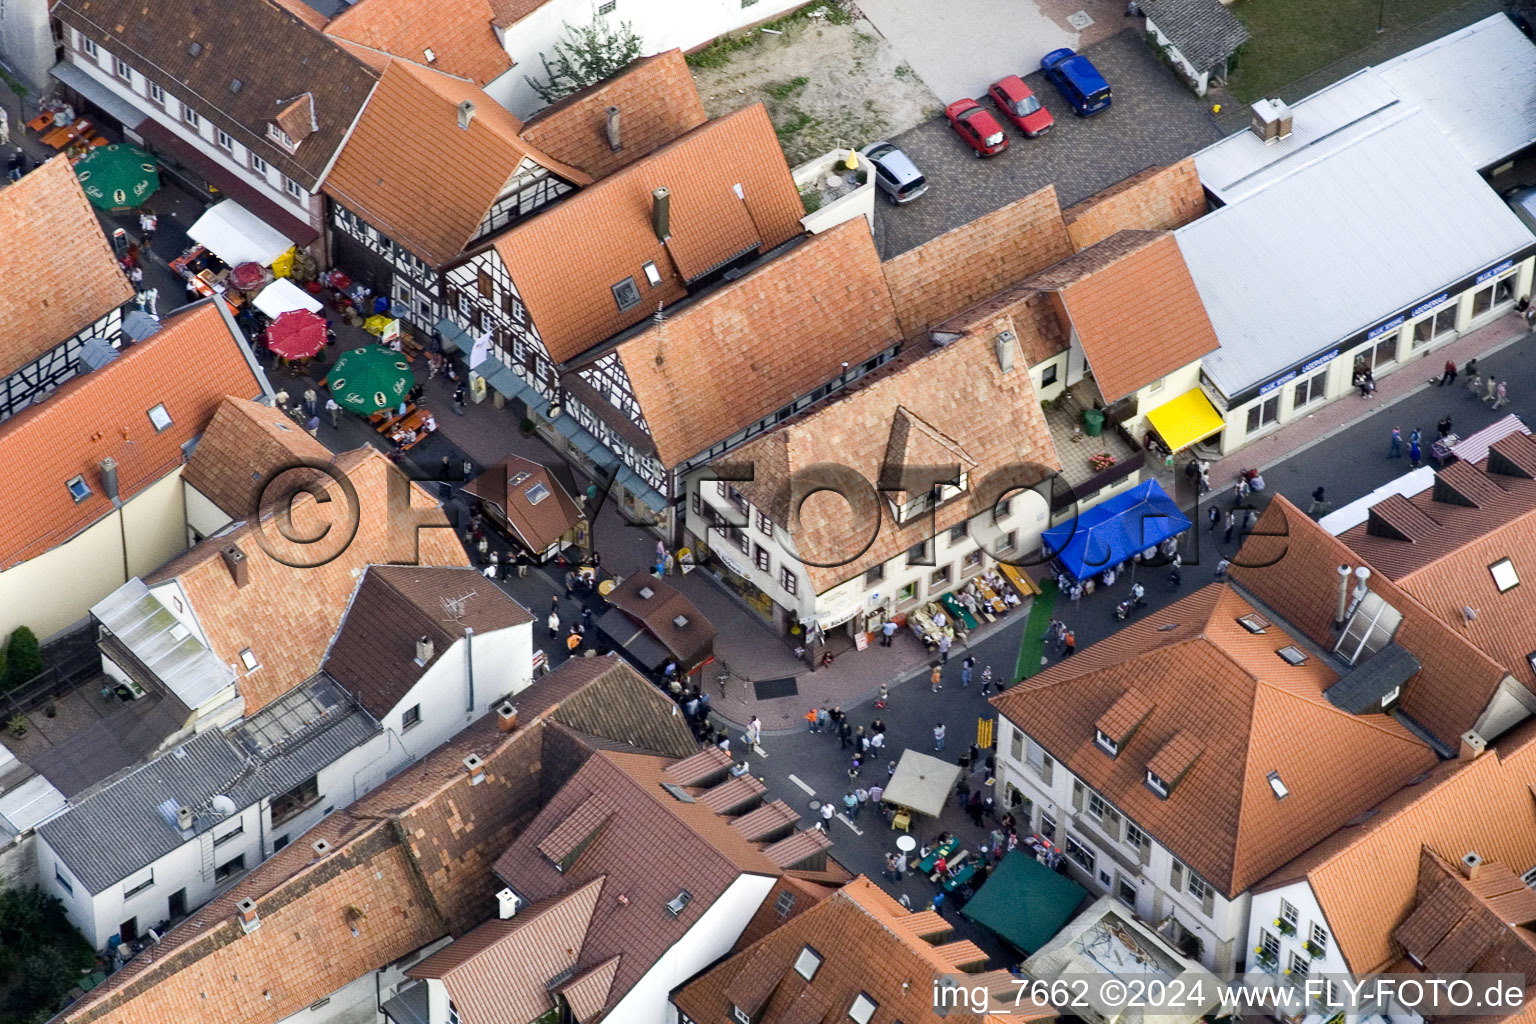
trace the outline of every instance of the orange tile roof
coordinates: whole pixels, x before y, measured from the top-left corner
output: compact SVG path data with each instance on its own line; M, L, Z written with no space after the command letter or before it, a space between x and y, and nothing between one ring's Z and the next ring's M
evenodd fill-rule
M133 291L112 253L104 232L67 159L61 155L48 160L20 180L0 190L0 236L7 240L0 255L0 378L9 375L58 346L132 298Z
M587 174L549 158L518 136L522 123L472 83L396 59L388 64L378 86L324 185L326 193L426 262L437 266L457 258L479 233L480 224L525 158L578 185L591 181ZM458 104L471 101L476 111L467 131L458 127ZM365 0L354 11L378 0Z
M877 1021L921 1021L934 1019L932 981L936 974L955 974L982 961L986 955L967 941L939 947L926 940L943 936L951 926L936 931L925 915L910 912L864 876L858 876L822 902L682 986L673 998L679 1009L697 1021L729 1020L733 1003L743 999L758 1003L756 1019L775 1024L795 1020L815 1021L843 1019L861 991L879 1006ZM807 946L823 958L811 981L805 981L792 967ZM953 1011L944 1019L979 1024L980 1016Z
M651 57L640 59L610 78L568 96L534 114L525 124L521 136L535 147L599 179L646 156L705 123L708 118L681 50L673 49ZM610 147L606 132L608 107L618 107L621 149L616 152Z
M1207 211L1207 201L1196 170L1194 158L1190 157L1169 166L1148 168L1063 210L1062 216L1074 247L1079 250L1088 248L1122 230L1173 230L1202 216Z
M175 580L180 585L215 655L235 668L248 715L310 678L318 669L366 565L392 563L461 567L470 563L454 529L392 527L386 494L391 476L402 480L400 473L377 449L367 448L337 455L332 463L336 476L349 480L356 493L356 535L346 542L354 524L351 501L334 480L322 480L331 500L321 503L305 497L295 502L288 536L315 537L330 529L338 543L321 547L288 543L271 516L261 525L246 522L233 531L202 542L146 578L150 585ZM427 522L449 522L422 486L410 484L411 506L422 511ZM238 588L221 552L233 544L243 552L250 582ZM240 654L249 647L260 664L255 670L245 670ZM291 485L287 476L274 482L284 490ZM269 550L283 557L287 565L268 554Z
M490 0L497 26L503 28L509 27L550 2L550 0Z
M282 412L262 402L231 396L223 398L182 471L183 482L200 492L234 520L248 519L255 509L262 480L281 469L297 465L299 459L314 459L329 463L332 453Z
M1030 279L1038 289L1058 292L1079 338L1096 382L1106 401L1113 402L1215 350L1220 345L1173 235L1165 232L1123 231Z
M563 364L623 329L654 315L659 304L669 305L686 295L685 283L746 252L765 252L800 234L803 207L763 105L756 104L707 123L650 156L619 171L500 236L495 244L552 358ZM671 190L671 242L665 246L656 238L651 226L652 192L660 186ZM641 290L642 302L627 310L618 310L611 286L632 277ZM662 283L649 287L643 266L654 262ZM744 200L736 197L735 186L742 186Z
M1475 760L1443 763L1275 872L1257 888L1266 891L1299 880L1307 880L1323 912L1334 942L1353 973L1362 976L1387 967L1401 952L1392 940L1392 931L1407 917L1414 903L1420 850L1426 848L1455 863L1468 851L1477 851L1485 860L1525 867L1536 864L1536 807L1531 796L1536 783L1536 723L1526 723Z
M993 471L1030 462L1047 471L1059 470L1059 461L1028 373L1020 366L1004 375L995 355L994 340L999 330L1011 328L1012 320L985 326L943 347L916 341L895 360L854 383L849 389L785 422L719 461L754 465L755 480L736 485L753 505L766 511L777 525L789 530L803 557L828 566L803 566L818 594L900 554L931 535L969 521L1003 494L981 495L980 484ZM792 519L791 479L797 473L820 462L835 461L871 482L879 481L890 462L891 436L903 421L921 422L925 430L949 439L949 446L934 446L935 465L962 464L970 482L970 493L940 506L934 514L897 525L885 499L873 507L881 525L873 540L849 517L845 500L826 493L810 496L799 509L798 522Z
M490 0L441 0L427 5L414 0L361 0L337 15L324 29L328 36L420 64L428 64L440 71L484 85L508 71L514 65L492 26L494 15ZM434 59L429 60L425 52L430 49Z
M1353 716L1334 707L1322 694L1338 677L1325 660L1314 655L1300 666L1291 666L1275 652L1296 641L1277 625L1253 635L1235 620L1255 608L1229 585L1212 584L1018 685L994 701L999 710L1081 780L1225 895L1234 896L1436 763L1435 752L1386 715ZM1140 693L1154 707L1113 759L1095 744L1095 721L1129 689ZM1176 734L1198 741L1202 750L1163 800L1143 784L1148 764ZM1331 752L1348 751L1352 770L1341 773ZM1289 794L1279 800L1268 781L1275 771Z
M1331 535L1282 496L1275 495L1232 564L1232 576L1319 645L1331 649L1339 636L1332 628L1339 564L1357 565L1361 559L1340 539ZM1422 670L1405 684L1400 709L1452 750L1461 733L1473 727L1496 693L1507 670L1472 643L1464 631L1450 627L1382 572L1371 576L1369 587L1405 616L1393 640L1419 660Z
M183 445L203 432L227 394L255 397L267 386L238 330L213 302L205 302L167 317L159 333L126 348L107 366L65 382L46 402L32 406L0 424L0 443L10 455L0 461L0 491L6 495L8 513L0 525L0 569L8 569L64 543L115 509L102 489L99 462L110 456L118 463L119 495L124 502L181 468ZM79 474L92 489L88 498L76 503L64 484ZM163 403L172 425L157 433L145 411Z
M1012 320L1027 366L1033 367L1068 350L1071 326L1057 296L1039 289L1030 280L1006 289L987 299L936 325L936 331L963 333L979 325L1004 318Z
M867 224L859 217L811 238L785 254L680 310L675 316L622 342L616 349L664 466L674 466L838 376L844 364L857 365L899 341L899 329Z
M1062 218L1054 185L1049 186L887 260L884 269L904 335L910 338L926 335L929 329L968 307L978 303L1071 255L1074 250Z

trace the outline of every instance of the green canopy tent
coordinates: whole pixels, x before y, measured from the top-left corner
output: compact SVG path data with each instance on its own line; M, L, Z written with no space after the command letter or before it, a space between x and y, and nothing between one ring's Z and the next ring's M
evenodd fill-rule
M91 149L74 167L77 178L92 205L107 210L138 207L160 188L160 180L156 163L146 152L130 145L114 144Z
M1001 939L1026 954L1032 954L1056 935L1088 899L1088 892L1077 883L1041 864L1026 850L1013 850L998 864L986 882L961 911L966 918L996 934Z
M404 399L414 381L409 364L401 354L381 347L353 349L340 356L327 376L326 383L336 402L344 408L357 413L368 415L396 406Z

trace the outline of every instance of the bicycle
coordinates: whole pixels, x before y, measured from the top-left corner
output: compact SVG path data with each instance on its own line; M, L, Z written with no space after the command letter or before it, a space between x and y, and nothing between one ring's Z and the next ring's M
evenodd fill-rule
M716 661L719 671L716 676L716 681L723 699L727 694L727 686L732 674L729 666L723 660L717 659Z

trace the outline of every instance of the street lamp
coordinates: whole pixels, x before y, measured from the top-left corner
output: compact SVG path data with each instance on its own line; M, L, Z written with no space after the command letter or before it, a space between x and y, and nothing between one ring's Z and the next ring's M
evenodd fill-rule
M1384 29L1383 25L1384 19L1384 8L1385 0L1379 0L1378 13L1378 23L1376 27L1376 33L1381 34Z

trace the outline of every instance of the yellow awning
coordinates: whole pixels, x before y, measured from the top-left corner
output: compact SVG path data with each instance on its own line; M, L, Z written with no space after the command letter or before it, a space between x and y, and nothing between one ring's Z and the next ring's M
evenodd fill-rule
M1200 389L1195 388L1152 410L1148 415L1148 421L1170 450L1175 452L1219 432L1224 426L1224 419Z

